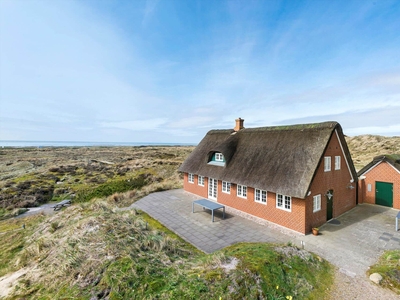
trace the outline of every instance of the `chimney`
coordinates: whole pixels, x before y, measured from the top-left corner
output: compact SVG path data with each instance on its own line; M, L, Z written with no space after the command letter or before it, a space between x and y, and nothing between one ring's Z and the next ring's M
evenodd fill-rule
M234 129L236 131L238 131L244 128L243 123L244 123L244 119L241 119L239 116L239 118L234 121L236 121L236 125Z

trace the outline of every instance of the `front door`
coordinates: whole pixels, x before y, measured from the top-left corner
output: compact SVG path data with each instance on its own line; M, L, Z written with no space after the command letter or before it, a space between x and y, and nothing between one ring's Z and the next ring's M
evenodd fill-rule
M208 198L215 200L217 200L217 192L218 180L211 178L209 178L208 181Z
M381 182L377 181L375 186L376 204L391 207L393 207L393 183Z
M333 190L329 190L326 195L327 201L327 221L332 219L333 217Z

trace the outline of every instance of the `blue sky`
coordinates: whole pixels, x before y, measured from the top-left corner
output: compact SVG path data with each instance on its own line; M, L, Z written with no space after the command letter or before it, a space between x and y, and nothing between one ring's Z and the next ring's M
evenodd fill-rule
M394 1L186 1L160 0L132 1L0 0L0 140L96 141L101 142L198 142L208 130L218 128L233 128L235 118L245 118L245 127L253 127L318 122L332 120L340 122L346 135L375 134L391 136L400 134L400 1Z

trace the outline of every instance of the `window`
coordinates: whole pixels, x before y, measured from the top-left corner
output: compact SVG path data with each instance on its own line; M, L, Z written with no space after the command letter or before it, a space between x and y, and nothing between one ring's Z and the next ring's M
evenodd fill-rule
M222 161L220 162L224 161L224 157L223 157L222 153L215 153L215 161Z
M208 165L220 166L224 167L225 165L225 159L222 153L218 152L214 152L211 157L209 157Z
M262 204L266 204L267 198L267 192L264 190L255 189L255 202L262 203Z
M335 156L335 170L340 170L341 166L341 157L339 156Z
M237 196L244 198L247 198L247 186L239 185L238 183L237 188Z
M188 182L190 183L194 183L194 174L190 173L188 175Z
M204 186L204 176L200 176L199 174L198 179L198 185L200 186Z
M321 210L321 196L320 194L313 197L313 212L316 212Z
M372 191L372 187L371 184L368 184L367 187L368 192L371 192Z
M229 194L230 194L231 183L224 181L222 181L222 192Z
M291 211L291 198L290 196L280 195L282 194L277 194L276 207L283 210Z
M324 171L326 172L331 171L331 158L329 155L328 157L324 157Z

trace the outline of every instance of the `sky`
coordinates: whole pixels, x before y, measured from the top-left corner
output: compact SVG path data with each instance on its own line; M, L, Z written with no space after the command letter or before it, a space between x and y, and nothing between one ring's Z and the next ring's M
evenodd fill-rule
M244 127L259 127L330 121L339 121L346 135L374 134L400 137L400 1L370 0L348 1L297 1L149 0L143 1L93 0L0 0L0 140L59 141L192 143L198 143L208 130L233 128L238 117L245 119Z

